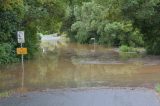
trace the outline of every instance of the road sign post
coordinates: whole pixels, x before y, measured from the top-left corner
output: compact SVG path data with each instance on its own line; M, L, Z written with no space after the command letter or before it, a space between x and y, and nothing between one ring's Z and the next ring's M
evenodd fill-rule
M27 48L23 48L23 43L25 43L25 40L24 31L18 31L17 34L17 39L19 44L20 42L20 48L17 48L17 54L20 55L21 55L21 59L22 71L22 84L21 82L22 89L23 91L24 83L24 55L27 54Z
M96 41L95 43L96 39L95 38L91 38L91 40L94 40L94 48L93 52L95 52L95 47Z

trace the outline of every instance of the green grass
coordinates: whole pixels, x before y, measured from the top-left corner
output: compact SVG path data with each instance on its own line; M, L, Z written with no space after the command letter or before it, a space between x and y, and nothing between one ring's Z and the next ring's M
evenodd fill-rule
M4 91L6 92L1 92L0 94L0 98L7 98L11 96L13 92L11 91Z
M157 84L155 88L158 93L160 93L160 84Z
M0 93L0 98L5 98L9 97L9 92L2 92L4 93Z

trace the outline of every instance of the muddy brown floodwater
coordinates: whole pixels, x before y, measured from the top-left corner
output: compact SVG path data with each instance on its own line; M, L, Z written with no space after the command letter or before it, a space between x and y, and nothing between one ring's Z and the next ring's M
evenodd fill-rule
M101 86L108 87L153 87L155 84L160 83L160 57L156 56L139 55L131 53L127 54L117 53L117 49L109 48L102 47L97 45L95 52L91 49L95 48L92 45L68 44L67 46L58 48L53 52L47 52L37 55L36 59L25 62L25 67L24 80L22 80L22 75L21 64L19 63L4 66L0 66L0 92L9 91L13 90L18 91L22 87L21 84L24 83L24 87L23 88L27 91L44 90L48 89L63 88L68 88L91 87L103 87Z

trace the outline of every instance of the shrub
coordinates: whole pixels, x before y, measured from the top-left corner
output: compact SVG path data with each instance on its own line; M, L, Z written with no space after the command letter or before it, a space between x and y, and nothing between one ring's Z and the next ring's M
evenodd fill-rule
M14 45L13 45L10 43L3 43L1 44L0 45L0 64L5 64L18 61L18 57L17 59L16 54L15 52L17 51L13 48L15 48Z
M134 28L133 27L132 23L130 22L109 22L111 23L106 23L105 27L104 28L104 33L100 35L100 40L98 41L102 44L108 45L111 46L118 46L125 45L133 47L142 46L143 46L143 44L142 35L138 29Z
M125 45L123 45L119 47L119 50L122 52L133 52L135 50L133 49L135 48L131 47Z
M143 38L145 43L145 48L146 46L147 53L155 55L159 55L160 53L160 33L159 29L160 23L160 1L158 0L147 0L147 3L146 0L125 0L122 5L122 12L125 18L129 19L130 20L134 23L134 26L140 29L143 34Z
M138 28L134 28L134 27L131 21L126 21L120 20L114 21L107 16L104 15L109 11L109 10L104 7L104 6L97 4L94 2L87 2L80 6L76 6L74 10L75 21L72 25L71 28L71 32L75 34L70 38L72 38L74 36L77 42L84 43L89 43L89 39L93 37L97 40L99 44L110 46L118 46L125 45L135 47L139 46L143 46L143 42L142 35Z

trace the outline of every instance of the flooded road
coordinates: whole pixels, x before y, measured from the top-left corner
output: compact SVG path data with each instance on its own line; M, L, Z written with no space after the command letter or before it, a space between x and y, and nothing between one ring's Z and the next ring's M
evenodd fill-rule
M10 65L0 66L0 92L9 91L14 91L18 92L24 83L23 89L24 88L26 92L31 91L39 91L48 89L67 88L93 87L103 87L101 86L108 87L141 87L154 88L155 84L160 83L160 57L156 56L148 56L133 54L122 54L117 52L117 49L107 48L97 45L93 53L93 45L68 44L66 46L58 48L53 52L47 52L37 55L36 59L25 62L25 72L23 77L20 63L12 64Z

